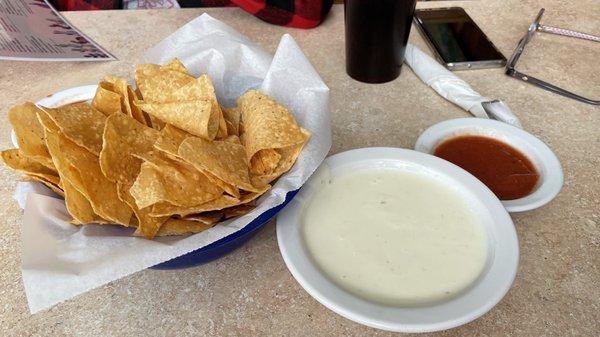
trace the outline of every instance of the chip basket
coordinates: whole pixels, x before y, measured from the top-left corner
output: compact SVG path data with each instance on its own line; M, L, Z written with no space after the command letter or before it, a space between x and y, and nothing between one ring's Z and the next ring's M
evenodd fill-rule
M287 193L283 203L266 211L252 221L247 225L238 231L227 236L204 247L200 248L178 257L151 267L151 269L168 270L187 268L204 264L217 259L231 252L240 247L254 235L282 209L292 200L299 190L295 190ZM73 102L90 100L93 96L97 88L96 84L87 86L77 87L65 90L49 96L37 102L38 105L47 106L68 104ZM12 131L11 136L14 145L18 146L16 135Z

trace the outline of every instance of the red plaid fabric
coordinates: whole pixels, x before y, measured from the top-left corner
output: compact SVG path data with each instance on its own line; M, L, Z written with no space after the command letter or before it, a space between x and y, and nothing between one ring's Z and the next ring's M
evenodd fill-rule
M216 7L236 5L265 21L274 24L302 28L313 28L320 24L332 6L333 0L177 0L181 7ZM58 10L68 11L71 10L87 10L114 9L122 7L122 0L49 0Z
M333 0L231 0L236 5L253 14L264 21L275 24L303 28L310 28L315 27L320 24L332 6Z
M62 11L78 11L91 10L114 9L121 9L121 1L117 0L48 0L57 10Z

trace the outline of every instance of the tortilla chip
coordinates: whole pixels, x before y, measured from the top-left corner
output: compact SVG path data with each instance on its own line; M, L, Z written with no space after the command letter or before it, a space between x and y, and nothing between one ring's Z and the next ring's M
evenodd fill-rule
M305 143L296 145L285 148L277 149L277 152L281 157L276 168L272 171L268 173L260 175L252 175L251 180L254 185L260 186L264 184L270 183L289 170L290 170L296 161ZM306 134L307 140L309 136L308 131L302 129L302 132Z
M173 70L174 67L167 67L154 64L144 64L136 66L135 76L136 84L140 91L145 102L168 102L180 100L189 100L195 97L183 97L175 95L174 92L190 83L195 81L195 78L179 70Z
M55 164L59 170L61 176L83 195L90 203L94 213L105 219L115 223L119 223L124 225L128 224L132 214L131 208L126 204L120 200L117 194L117 187L115 183L110 181L102 174L97 157L85 149L77 145L69 140L61 134L56 134L48 132L46 134L48 147L50 150Z
M241 113L240 109L236 108L232 108L228 109L222 107L223 116L226 122L228 135L235 135L239 136L240 134L239 130L239 126L241 118Z
M159 236L168 236L177 235L192 234L201 232L210 228L214 226L214 224L208 224L201 222L183 219L170 218L163 224L159 230L156 235Z
M27 175L23 177L23 181L28 181L39 182L43 184L54 192L63 197L64 197L64 191L62 187L44 179L44 178L39 177L35 176ZM62 182L59 183L62 184Z
M263 149L255 153L255 154L251 159L250 166L250 170L252 174L259 175L263 175L268 174L273 172L278 165L281 158L281 154L274 149Z
M191 164L199 170L208 172L227 183L244 190L256 192L261 191L263 187L254 186L251 184L248 172L248 167L246 163L244 147L233 142L219 141L209 141L195 137L187 137L181 144L178 151L180 157Z
M11 149L0 152L1 157L7 166L13 169L24 173L28 175L38 177L55 185L59 185L60 179L56 171L47 167L32 159L26 156L18 149Z
M65 137L69 139L78 145L85 148L97 156L102 148L102 135L105 123L107 117L87 103L78 102L70 104L57 108L42 108L56 124Z
M210 140L214 139L217 133L219 127L218 120L218 115L215 117L212 112L211 102L208 100L194 100L189 101L158 103L146 103L143 101L136 103L142 110L165 122L173 125L194 135Z
M153 145L160 134L157 130L150 128L123 114L113 114L106 119L106 125L103 136L104 140L103 146L100 155L100 165L105 176L111 181L124 183L130 185L134 182L139 172L142 160L131 155L134 154L143 154L153 150Z
M156 234L164 222L169 218L168 216L160 217L150 216L151 208L147 208L141 209L137 207L135 200L131 195L129 191L132 185L117 183L117 190L120 198L131 207L135 215L135 216L129 224L130 227L138 227L133 235L143 236L151 240Z
M165 200L167 197L167 192L165 189L165 183L162 178L163 178L159 171L152 165L146 162L141 164L140 172L129 191L135 200L137 206L141 209Z
M82 183L81 187L74 185L90 202L95 213L103 218L119 224L127 225L132 215L132 210L127 204L120 200L117 194L117 186L103 175L99 163L98 158L89 152L63 137L59 137L59 146L64 159L78 172Z
M150 126L150 121L145 119L144 114L140 108L136 105L135 106L135 102L137 99L131 87L127 86L127 100L128 98L127 106L128 104L130 110L131 116L139 122L148 126Z
M228 137L224 139L224 141L229 142L231 142L238 145L242 145L241 141L239 137L235 135L229 135Z
M235 217L241 216L246 214L253 210L256 206L255 205L251 205L245 204L246 205L241 205L235 206L228 208L223 211L224 213L223 215L224 219L229 219Z
M223 190L228 194L238 199L241 195L239 189L231 184L228 183L218 178L209 172L205 171L203 171L203 172L212 183L219 187Z
M176 71L186 74L188 74L187 68L183 64L179 59L175 58L173 59L163 66L164 69Z
M177 160L171 159L161 152L156 151L138 156L146 161L141 166L140 173L130 191L132 195L136 200L138 207L143 208L161 201L165 201L178 206L190 206L204 203L217 198L223 193L223 189L212 183L206 175L196 169L190 164Z
M242 116L244 123L244 133L242 137L242 142L246 149L247 159L251 166L251 172L258 173L264 168L253 165L262 165L262 160L252 160L254 156L262 150L287 148L295 145L304 144L307 140L307 135L297 124L292 114L283 106L279 104L267 95L254 90L250 90L238 98L238 105L241 110ZM268 158L274 158L272 151Z
M132 118L123 114L113 114L107 118L104 134L104 142L100 157L100 164L102 171L108 179L117 183L117 191L120 199L131 207L139 223L136 233L149 238L154 237L162 224L166 221L168 217L153 217L149 216L150 209L140 209L129 192L140 171L142 160L134 155L143 155L153 150L153 145L161 132L143 125Z
M171 159L190 165L180 157L178 153L178 148L185 139L193 136L187 132L177 128L169 124L168 123L161 132L161 136L154 145L154 147L166 155ZM229 194L235 197L239 197L240 195L239 190L234 186L225 182L206 171L201 172L215 185Z
M158 130L162 130L165 126L167 124L158 118L145 112L143 112L148 118L150 121L150 126L155 129Z
M98 86L94 97L91 104L96 109L101 112L105 115L108 116L114 113L122 113L122 96L115 92L112 83L101 81Z
M90 203L85 196L76 189L68 180L63 180L64 186L65 205L69 213L73 218L76 223L81 224L86 224L90 223L97 222L98 216L94 212Z
M189 75L179 60L173 60L165 66L151 64L139 65L136 69L136 81L144 99L135 104L145 112L167 123L172 124L197 136L212 140L219 134L223 138L227 136L227 128L219 105L217 101L213 85L209 77L204 75L197 79Z
M113 91L121 97L120 101L121 105L121 111L126 114L135 119L139 122L145 125L149 125L148 124L141 110L133 103L138 99L134 92L129 85L127 79L112 76L108 75L110 76L106 76L104 80L112 84L114 89Z
M152 206L152 211L150 214L153 216L163 216L178 215L183 217L192 214L221 210L234 206L245 204L250 202L262 195L267 189L258 193L250 193L242 195L240 199L226 195L223 195L216 199L203 204L190 207L180 207L166 203L159 203Z
M183 141L187 138L193 136L187 132L177 128L167 123L164 128L161 130L160 137L154 145L155 148L174 157L178 157L178 151L179 147Z
M192 214L188 215L181 219L199 222L203 223L207 225L213 225L220 221L223 217L223 212L219 211L215 211L211 212L206 212L199 214Z
M129 93L129 98L130 98L129 102L134 112L134 115L139 115L141 120L143 121L142 124L144 124L150 127L153 127L153 123L151 117L150 119L150 115L140 109L135 103L136 102L142 99L141 93L140 93L138 89L134 90L130 87L128 87ZM161 127L164 126L164 122Z
M216 137L218 139L222 139L226 138L228 134L227 130L227 126L224 118L223 113L217 99L215 91L214 86L210 78L206 74L201 76L197 80L199 87L199 98L211 100L210 101L212 105L211 115L215 120L210 122L218 124L218 129Z
M37 116L38 120L44 129L44 131L47 131L55 133L60 132L60 130L56 123L55 123L45 111L41 110L37 111Z
M40 123L37 117L37 113L41 110L34 104L30 102L12 107L8 113L9 120L17 137L19 147L22 154L55 171L55 169L45 143L44 134L44 128Z

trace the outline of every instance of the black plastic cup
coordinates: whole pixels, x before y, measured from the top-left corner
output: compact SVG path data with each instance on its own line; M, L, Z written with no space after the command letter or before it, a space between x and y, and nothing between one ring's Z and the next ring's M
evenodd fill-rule
M359 81L369 83L381 83L391 81L399 76L404 58L404 54L412 23L416 0L346 0L344 5L345 19L346 61L346 70L349 76Z

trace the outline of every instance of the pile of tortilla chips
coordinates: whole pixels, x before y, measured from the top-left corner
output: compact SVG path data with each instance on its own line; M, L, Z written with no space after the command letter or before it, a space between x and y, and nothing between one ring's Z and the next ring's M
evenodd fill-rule
M7 113L18 139L19 148L3 151L1 155L7 166L26 174L25 178L41 182L65 198L66 207L73 219L72 224L116 224L137 228L135 234L150 238L157 236L196 233L211 227L221 220L245 214L252 209L254 200L270 189L272 182L291 168L310 135L308 131L298 126L294 118L286 108L261 92L250 90L237 99L237 107L226 109L218 103L212 82L206 75L196 78L190 75L180 61L174 60L165 65L145 64L137 66L135 77L138 90L133 90L125 79L108 76L101 81L91 103L81 102L54 108L39 107L29 102L14 107Z

